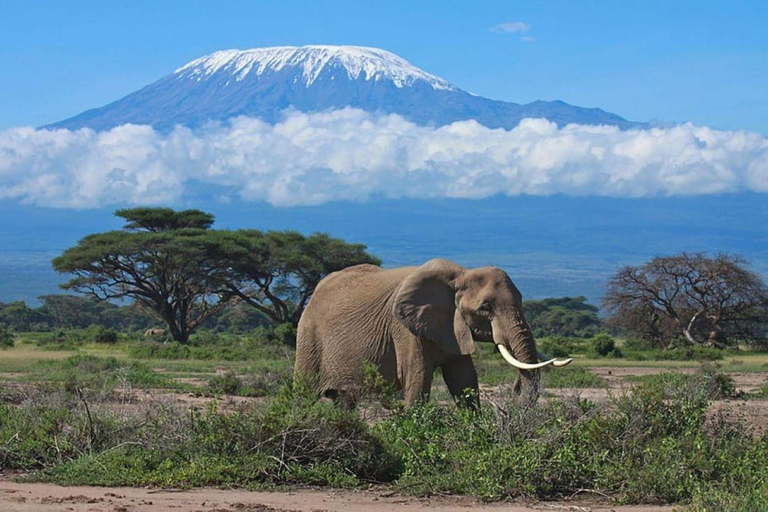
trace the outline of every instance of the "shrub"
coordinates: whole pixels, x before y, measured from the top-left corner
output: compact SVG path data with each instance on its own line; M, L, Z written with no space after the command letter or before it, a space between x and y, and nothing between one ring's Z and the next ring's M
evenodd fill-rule
M687 347L664 350L657 349L645 352L627 352L626 358L632 360L648 360L697 361L714 361L723 359L725 354L729 352L712 347L691 346Z
M79 329L77 330L60 330L42 335L37 339L37 345L46 350L75 350L84 345L92 341L92 336L88 335L84 330Z
M0 348L10 348L14 346L14 335L10 332L8 328L0 324Z
M242 382L233 371L227 371L226 373L213 376L208 380L208 391L214 394L224 394L235 395L242 387Z
M66 485L85 484L182 487L201 486L259 486L275 484L299 484L347 487L367 482L388 482L399 473L399 461L393 457L356 413L339 409L328 403L318 402L312 391L299 383L293 388L287 387L265 407L248 408L224 414L212 409L203 415L176 407L152 407L113 430L109 446L102 443L91 449L76 434L86 415L81 408L58 408L55 422L24 411L11 411L10 417L0 415L0 444L0 457L0 467L47 468L31 479L50 480ZM34 434L34 445L19 445L28 436L13 436L22 426ZM63 445L62 456L58 458L49 437L55 434ZM92 422L101 421L106 411L92 410ZM35 459L31 458L44 446L46 451Z
M93 342L98 343L112 344L118 342L118 336L117 332L113 329L100 326L96 326L94 330L93 337Z
M210 332L204 332L192 338L190 344L181 344L177 342L162 343L152 340L147 340L132 344L128 348L129 354L133 357L141 359L183 359L206 360L235 361L255 361L267 358L280 359L290 358L293 352L289 347L275 342L268 335L267 330L260 328L247 335L229 335Z
M600 357L621 357L622 355L620 350L615 345L615 341L609 334L602 333L595 336L589 340L590 348L590 352L592 355L596 355Z
M754 437L734 418L707 419L708 401L722 392L723 380L710 364L695 373L646 381L601 405L578 399L551 400L527 409L503 402L474 411L432 402L397 412L369 427L357 412L341 409L320 400L305 382L295 382L265 404L220 413L212 407L205 413L159 402L133 404L118 415L113 404L92 403L88 409L78 395L66 392L40 393L17 406L0 405L0 469L41 470L31 478L73 484L185 487L208 486L322 485L344 487L394 481L401 492L424 495L459 493L497 500L512 498L557 499L588 490L622 503L691 503L695 510L762 510L768 478L768 440ZM73 358L66 364L83 372L111 371L122 366L111 359Z
M272 335L279 343L293 347L296 347L296 340L297 328L291 323L282 323L273 328Z
M574 345L569 339L562 336L550 336L538 340L537 343L539 350L548 357L555 357L560 358L569 357L571 352L573 351Z

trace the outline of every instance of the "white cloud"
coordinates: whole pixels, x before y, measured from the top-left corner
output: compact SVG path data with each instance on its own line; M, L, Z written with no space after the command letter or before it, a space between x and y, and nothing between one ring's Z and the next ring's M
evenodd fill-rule
M498 194L563 194L629 197L684 195L747 191L768 192L768 139L762 135L740 131L720 131L688 124L665 128L623 131L611 126L571 125L561 128L543 119L525 119L513 130L491 129L469 120L437 128L417 125L397 115L379 115L351 109L317 113L289 113L275 126L245 116L195 130L179 127L164 135L147 126L124 125L105 132L17 128L0 131L0 197L43 206L86 208L108 205L175 204L194 191L225 201L238 197L247 201L267 201L276 205L305 205L337 200L363 200L374 195L389 197L449 197L478 198Z
M500 33L517 33L524 34L528 32L531 26L527 23L519 21L512 22L502 23L494 26L489 29L490 31Z

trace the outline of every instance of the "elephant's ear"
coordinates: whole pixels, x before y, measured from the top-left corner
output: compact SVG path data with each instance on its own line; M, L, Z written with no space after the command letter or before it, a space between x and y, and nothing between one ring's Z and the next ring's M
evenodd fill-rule
M416 336L432 340L448 353L459 355L473 354L476 348L468 325L463 321L461 313L455 306L455 283L464 269L453 264L443 265L442 259L429 262L403 281L398 290L393 308L395 317Z

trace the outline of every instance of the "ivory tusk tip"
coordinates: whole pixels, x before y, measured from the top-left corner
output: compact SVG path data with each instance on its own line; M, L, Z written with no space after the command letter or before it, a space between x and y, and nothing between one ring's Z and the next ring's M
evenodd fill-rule
M497 346L503 358L511 365L519 369L524 370L534 370L542 368L550 365L555 363L555 359L533 364L529 363L525 363L518 360L511 354L506 346L499 344Z
M572 362L574 358L567 358L569 359L561 360L554 360L553 365L553 366L557 367L561 367L566 366Z

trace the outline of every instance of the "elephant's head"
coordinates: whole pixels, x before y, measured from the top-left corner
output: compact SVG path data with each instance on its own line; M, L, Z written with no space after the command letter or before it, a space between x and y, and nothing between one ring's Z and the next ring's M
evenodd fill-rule
M424 264L401 284L395 297L394 310L395 316L415 335L433 340L447 352L453 354L469 355L475 352L475 340L494 342L506 361L520 370L520 380L516 390L522 402L531 404L537 400L539 392L539 369L548 365L563 366L570 363L570 359L562 361L550 360L540 362L531 330L523 315L521 294L505 272L495 267L485 267L474 269L466 269L445 260L435 259Z

